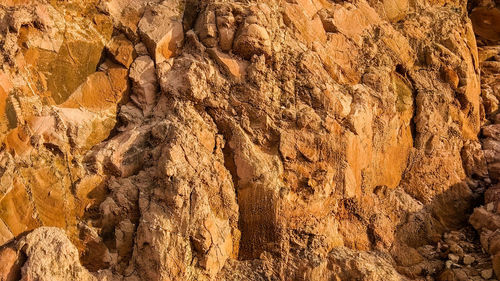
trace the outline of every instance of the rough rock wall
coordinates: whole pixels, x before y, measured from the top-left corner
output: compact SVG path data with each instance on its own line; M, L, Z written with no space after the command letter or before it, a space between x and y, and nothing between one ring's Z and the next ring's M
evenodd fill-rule
M415 248L439 241L443 232L465 225L479 184L470 178L485 178L488 172L477 137L484 113L480 101L479 56L465 1L396 0L346 1L309 0L269 1L124 0L31 2L27 1L4 1L0 6L0 43L3 61L0 76L0 193L0 244L42 225L62 228L79 250L83 270L73 257L64 264L91 278L110 280L395 280L424 278L441 270L443 263L428 263ZM18 264L22 278L56 278L21 261L21 256L33 261L39 241L29 239L15 244L12 264ZM44 227L30 235L70 242Z

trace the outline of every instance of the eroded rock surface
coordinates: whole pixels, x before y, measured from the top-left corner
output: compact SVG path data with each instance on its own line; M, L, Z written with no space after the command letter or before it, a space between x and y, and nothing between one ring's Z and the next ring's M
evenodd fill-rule
M457 267L482 264L489 271L489 255L480 256L477 240L469 239L468 216L487 186L500 178L500 166L496 168L498 129L493 125L483 128L484 141L477 139L482 124L498 111L498 50L494 46L496 28L493 9L483 13L481 9L496 3L422 0L346 1L308 0L273 1L119 0L49 2L25 0L0 4L0 45L2 49L0 81L0 244L9 243L0 250L6 269L0 269L0 277L33 280L477 280L492 278L486 272L469 270L458 273ZM497 227L494 222L483 227L470 218L477 229Z

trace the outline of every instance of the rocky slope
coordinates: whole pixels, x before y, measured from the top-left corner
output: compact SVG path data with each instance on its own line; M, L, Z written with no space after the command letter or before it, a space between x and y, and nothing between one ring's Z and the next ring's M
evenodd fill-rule
M0 280L471 280L488 280L500 275L500 250L495 246L500 217L496 212L499 171L500 119L496 117L500 95L500 3L492 1L422 0L298 0L276 1L120 0L56 1L5 0L0 5L0 245Z

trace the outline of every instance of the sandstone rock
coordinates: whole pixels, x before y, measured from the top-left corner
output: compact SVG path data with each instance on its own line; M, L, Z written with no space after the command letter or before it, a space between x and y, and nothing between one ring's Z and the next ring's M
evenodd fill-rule
M367 3L363 3L358 6L353 7L348 5L339 8L334 11L333 16L334 24L339 32L343 34L352 40L357 44L361 44L362 36L364 30L368 29L372 26L377 24L381 21L379 17L374 10Z
M101 111L115 107L118 102L123 98L128 89L127 80L127 70L123 68L115 66L111 64L111 67L102 72L96 72L89 76L83 84L72 94L68 98L61 106L67 108L84 108L93 111Z
M21 280L98 280L92 275L79 263L78 252L75 246L74 247L61 229L44 227L37 229L18 242L18 248L24 252L27 258L21 270L22 277Z
M124 35L120 35L112 38L106 47L116 61L128 69L132 63L134 59L134 52L135 50L133 45Z
M455 275L452 270L447 269L440 274L438 278L439 281L452 281L456 280L455 277Z
M474 264L475 258L469 255L465 255L463 258L463 263L466 265L471 265L473 262Z
M64 12L57 10L50 6L43 6L50 14L50 19L45 22L44 31L29 26L25 22L19 31L19 43L28 47L21 49L23 59L32 70L26 73L34 83L38 83L40 87L32 87L37 93L50 96L58 104L63 103L68 97L87 77L95 71L104 47L103 41L110 37L112 29L107 22L93 22L89 19L78 16L72 20L65 18ZM54 73L47 76L43 75L37 77L36 72ZM72 10L76 10L79 8L77 4ZM85 58L81 60L75 59L80 57ZM29 19L34 22L36 19Z
M489 188L486 191L484 195L484 200L485 204L494 203L500 200L500 187L497 185Z
M217 26L215 12L211 10L206 11L206 12L199 16L195 26L195 29L200 40L205 46L211 48L217 46ZM226 50L228 43L226 41Z
M129 77L132 82L132 92L131 99L146 112L149 112L155 101L159 88L159 86L156 74L154 62L149 56L141 56L136 59L132 65L130 70Z
M391 22L396 22L403 19L407 14L409 9L409 1L405 0L384 0L383 3L382 7L383 7L381 14L385 15Z
M161 2L159 0L149 1L140 0L136 1L126 0L103 0L99 2L99 8L105 12L109 14L115 26L126 34L130 38L133 40L138 40L138 24L142 17L147 6L148 2L155 3Z
M246 70L248 66L247 61L239 60L221 52L216 49L209 49L208 52L210 55L222 68L230 77L238 81L244 80L246 74Z
M470 218L470 223L477 229L481 229L485 228L486 229L493 230L497 229L500 225L500 217L494 214L490 213L484 208L480 207L482 208L476 208Z
M500 180L500 164L499 162L495 162L488 165L488 170L490 178L496 180Z
M134 48L136 52L139 57L142 56L149 56L149 53L145 44L143 43L139 43L134 46Z
M317 7L315 2L309 1L300 1L300 3L294 3L288 2L284 3L285 7L284 12L284 19L286 24L295 28L298 32L298 36L311 45L315 42L325 43L327 40L327 36L325 31L332 32L336 30L331 17L328 17L328 14L322 13L322 17L317 15L318 11L321 6Z
M461 155L465 170L468 176L476 175L480 177L486 177L488 174L488 168L484 154L483 150L481 150L481 145L477 142L467 141L462 149Z
M444 69L443 67L442 73L444 80L451 85L453 89L457 89L457 88L459 84L459 78L456 72L453 70L445 67Z
M497 8L476 7L472 12L470 16L473 24L475 33L484 38L490 40L500 40L500 26L499 22L500 16L500 10Z
M3 266L0 266L0 280L11 281L20 280L21 276L21 265L24 261L20 261L16 250L12 247L7 246L0 249L0 264Z
M138 132L133 132L127 131L119 135L111 141L101 144L102 147L96 155L89 155L88 161L91 161L100 166L98 169L103 171L103 173L124 177L128 177L137 172L140 167L144 164L144 156L139 150L140 147L145 145L145 138Z
M364 253L355 253L345 248L341 247L334 250L329 256L329 261L332 267L333 265L331 278L335 278L338 280L350 280L354 279L365 280L404 280L406 279L388 266L388 262L381 257Z
M247 60L251 59L255 55L259 56L264 55L268 57L271 56L271 43L269 35L265 28L255 23L246 24L237 35L234 41L233 45L233 49L234 53L242 57Z
M499 106L499 102L497 98L491 92L487 91L485 92L483 92L481 96L482 96L483 103L485 110L485 114L489 116L497 113Z
M182 15L183 9L182 4L178 1L167 1L147 10L139 23L139 32L144 43L147 47L150 54L154 59L157 64L177 55L182 45L184 38L184 34L182 22Z
M219 45L222 50L226 52L232 48L234 37L236 31L235 20L234 15L229 11L224 14L218 13L216 20L217 28L219 35Z
M460 257L457 255L453 254L449 254L448 256L449 260L453 262L454 263L458 263Z
M17 238L17 251L28 258L22 270L25 279L104 280L422 280L432 275L461 280L479 275L456 263L473 248L456 232L442 236L448 229L462 227L486 182L500 177L495 129L484 129L483 153L477 139L480 126L480 91L499 97L493 75L499 70L493 54L480 64L471 24L464 17L465 7L457 1L355 1L336 3L321 0L271 1L149 1L105 0L84 2L71 0L38 3L42 8L31 11L29 2L8 2L10 8L0 8L0 36L2 71L0 78L0 113L5 112L0 133L0 243L26 232L26 238ZM498 247L498 204L492 203L476 210L469 221L481 231L481 242L495 257ZM40 64L59 62L55 55L83 70L76 74L57 67L44 69ZM76 246L71 246L60 231L39 226L59 226ZM486 193L487 200L497 200L494 188ZM52 91L53 78L64 91ZM447 247L433 247L443 236ZM483 88L479 82L480 66L483 70ZM97 272L94 277L80 263Z
M487 269L482 271L481 272L481 277L483 277L485 279L490 279L493 275L493 270L491 269Z
M496 46L486 46L484 47L478 47L479 61L479 62L483 62L490 59L496 55L498 55L500 52L500 47Z

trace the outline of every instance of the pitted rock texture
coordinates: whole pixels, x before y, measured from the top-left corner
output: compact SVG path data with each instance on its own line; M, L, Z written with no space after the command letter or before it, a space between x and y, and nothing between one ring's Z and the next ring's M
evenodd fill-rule
M5 244L0 253L5 269L0 268L0 278L30 280L431 280L447 278L452 269L442 258L456 242L449 232L466 227L469 215L485 188L500 172L488 161L498 153L491 143L491 156L477 137L482 124L498 110L495 46L485 46L496 40L493 9L485 13L480 9L496 3L446 0L375 0L331 1L327 0L245 1L152 0L32 1L5 1L0 4L0 142L0 244ZM480 79L481 70L493 73ZM480 248L470 246L471 256Z

